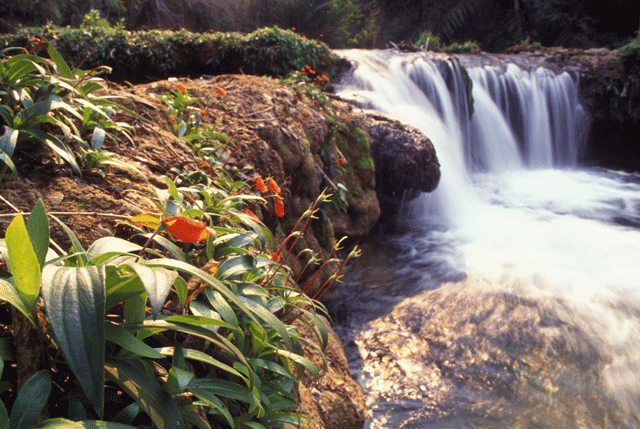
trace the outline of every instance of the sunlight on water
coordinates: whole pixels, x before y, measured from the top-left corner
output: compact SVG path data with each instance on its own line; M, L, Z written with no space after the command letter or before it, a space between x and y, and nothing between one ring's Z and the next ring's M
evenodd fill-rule
M360 65L341 91L363 100L362 107L374 107L418 128L434 142L443 174L438 190L404 206L397 235L374 239L365 248L365 255L352 266L343 287L335 291L329 306L343 313L339 329L347 343L353 368L367 392L371 409L370 428L640 428L640 176L577 166L586 127L585 113L577 99L577 84L568 73L555 74L545 69L525 71L513 65L472 69L476 113L470 123L465 121L466 102L443 73L459 77L455 62L448 64L413 55L352 51L344 54Z

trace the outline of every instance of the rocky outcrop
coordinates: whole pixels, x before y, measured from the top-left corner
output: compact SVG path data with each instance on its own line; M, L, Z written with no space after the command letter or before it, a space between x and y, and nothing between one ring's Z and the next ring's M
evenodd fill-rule
M402 198L411 199L423 192L430 192L436 189L440 179L440 168L434 148L430 140L416 129L380 115L367 115L365 120L366 128L371 140L371 146L376 168L376 191L381 207L383 221L394 215Z
M364 426L366 411L366 400L362 387L351 378L348 362L342 345L337 335L330 327L329 323L326 319L322 318L328 330L328 344L324 352L326 359L327 370L317 379L307 372L298 386L298 392L300 400L300 413L312 419L305 422L306 426L311 429L360 429ZM317 350L303 342L304 354L319 368L323 367L322 357ZM296 320L296 327L309 339L314 335L307 324Z

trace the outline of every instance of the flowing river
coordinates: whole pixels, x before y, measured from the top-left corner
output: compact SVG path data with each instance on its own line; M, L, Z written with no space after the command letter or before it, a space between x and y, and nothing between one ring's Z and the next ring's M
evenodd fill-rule
M416 127L432 140L441 165L442 178L437 190L404 204L394 233L371 238L363 247L363 254L328 298L338 332L345 342L352 369L367 393L370 411L368 428L640 428L640 175L581 166L581 152L588 129L588 118L578 98L579 81L571 73L528 65L476 59L465 66L473 83L474 113L470 121L459 60L432 59L424 54L400 54L387 51L340 51L357 66L352 76L344 81L339 94Z

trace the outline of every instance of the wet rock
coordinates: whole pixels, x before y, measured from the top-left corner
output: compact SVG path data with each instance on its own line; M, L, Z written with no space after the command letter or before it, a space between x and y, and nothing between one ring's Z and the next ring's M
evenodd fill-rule
M414 198L422 192L430 192L436 189L440 179L440 166L433 145L429 139L416 129L380 115L366 115L365 123L371 142L372 153L376 167L375 174L377 196L381 204L382 218L389 218L395 214L403 198Z

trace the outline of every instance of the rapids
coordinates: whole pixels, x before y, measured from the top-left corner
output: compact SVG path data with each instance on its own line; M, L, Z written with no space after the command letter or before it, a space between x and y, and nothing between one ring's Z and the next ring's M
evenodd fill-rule
M579 79L570 72L498 62L465 66L473 83L474 113L470 121L461 64L465 59L436 59L423 54L402 54L385 51L343 51L339 53L356 65L352 75L344 80L338 95L356 100L364 108L378 110L422 131L434 144L443 172L438 189L403 206L395 233L371 238L341 284L326 298L339 332L345 342L353 371L367 392L371 415L366 426L373 428L640 428L640 175L581 166L580 161L589 123L578 96Z

